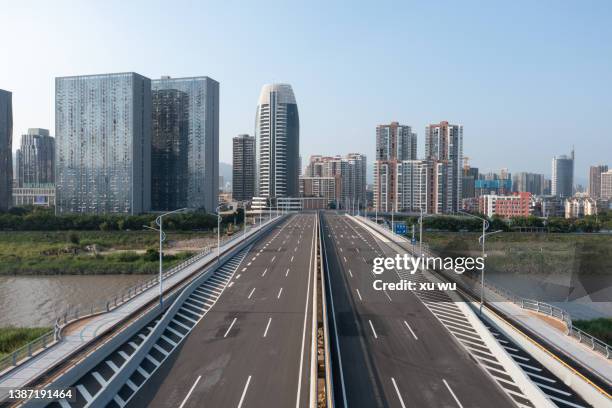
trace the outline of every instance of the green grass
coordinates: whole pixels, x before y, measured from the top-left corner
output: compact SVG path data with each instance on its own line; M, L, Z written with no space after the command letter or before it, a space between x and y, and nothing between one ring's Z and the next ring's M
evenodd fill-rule
M554 271L560 273L568 273L609 275L612 270L612 258L608 255L612 248L612 235L584 234L558 234L552 233L546 234L505 232L489 237L486 242L487 262L487 270L509 273L535 273L545 271ZM433 250L445 256L480 256L481 247L478 243L479 233L455 233L432 232L424 234L424 241L430 245Z
M5 327L0 329L0 358L14 351L48 332L51 328L43 327L27 328Z
M65 231L44 232L40 231L29 232L0 232L0 275L19 274L141 274L154 273L158 267L157 252L143 253L135 252L146 250L157 251L158 234L142 231L81 231L77 232ZM168 240L176 241L210 236L210 233L192 232L168 233ZM165 268L171 267L192 255L189 251L173 255L165 255ZM119 250L127 252L99 253L110 250Z
M587 320L576 320L572 322L573 326L574 326L592 335L608 344L612 344L612 318L597 318L599 319Z

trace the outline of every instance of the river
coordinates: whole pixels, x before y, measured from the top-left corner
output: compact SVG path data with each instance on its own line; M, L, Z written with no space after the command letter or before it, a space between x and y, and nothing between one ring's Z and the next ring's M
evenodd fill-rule
M93 302L102 302L140 281L150 279L149 275L59 275L57 276L0 276L0 327L11 325L28 327L41 326L51 326L59 313L68 305L89 305Z

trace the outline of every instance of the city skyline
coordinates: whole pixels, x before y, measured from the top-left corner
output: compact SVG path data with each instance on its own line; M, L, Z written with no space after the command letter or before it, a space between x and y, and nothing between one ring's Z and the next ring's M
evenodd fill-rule
M135 71L154 79L171 72L179 77L205 73L221 83L220 161L231 163L231 142L233 135L252 132L252 104L262 83L284 81L292 84L302 107L302 134L314 143L301 143L302 156L339 151L350 142L356 150L374 158L374 143L369 136L376 124L397 121L411 125L419 136L422 151L425 125L443 120L465 125L466 141L463 152L484 172L505 167L518 171L541 173L550 177L550 159L576 146L576 183L586 185L589 166L610 162L605 153L612 150L612 139L597 128L598 118L610 111L610 102L601 84L610 82L610 44L601 39L611 37L605 23L611 14L610 3L601 2L585 7L572 5L517 3L486 7L471 5L391 5L387 3L359 7L346 14L344 4L329 5L323 15L305 5L265 7L275 15L275 27L255 27L260 7L245 5L220 9L212 5L204 12L178 3L168 17L152 2L146 8L126 4L124 13L111 13L108 8L93 4L69 7L63 2L26 9L16 4L5 7L7 18L0 31L5 38L17 38L5 45L13 63L0 66L0 88L14 92L14 135L21 135L30 127L53 128L52 77L110 72ZM265 59L252 58L263 51L262 39L279 29L285 32L281 45L294 44L285 53L271 54ZM175 34L172 29L179 15L187 19L188 36L201 38L200 53L190 53L181 33ZM427 28L434 14L442 24L461 21L471 28L460 35L449 29L434 32ZM382 72L374 62L392 55L401 48L398 63ZM367 23L381 14L393 19L384 30L376 30ZM309 28L311 18L321 22L321 29L306 41L299 31ZM442 52L449 56L447 68L422 62ZM138 9L151 24L127 23L128 17ZM220 36L224 23L230 18L236 28L230 37ZM79 38L92 24L100 32L99 39ZM123 30L115 30L102 23L107 18L116 19ZM375 79L376 87L363 87L360 82L365 75ZM21 63L34 54L46 63L42 65ZM407 16L412 23L399 31L393 21L403 21ZM27 33L20 29L18 21L32 21ZM253 66L245 71L240 61L251 59ZM335 112L342 105L344 121L338 121ZM589 25L571 24L577 20L591 21ZM94 40L97 53L88 53ZM325 143L327 152L315 148ZM500 151L517 153L501 157ZM162 23L171 29L156 30ZM434 96L446 90L444 99ZM14 136L13 151L20 142Z

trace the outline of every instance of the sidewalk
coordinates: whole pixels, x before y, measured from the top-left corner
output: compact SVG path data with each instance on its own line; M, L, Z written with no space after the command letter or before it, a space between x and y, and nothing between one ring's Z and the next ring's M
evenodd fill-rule
M586 345L579 342L544 320L545 315L537 316L537 312L525 309L507 300L500 295L487 288L484 296L501 311L541 337L563 352L569 355L586 368L597 374L608 382L612 384L612 362L603 355L592 350ZM392 233L387 229L364 217L359 217L360 220L365 221L388 239L392 236L394 243L412 254L412 244L404 237ZM480 290L480 284L457 274L458 279L478 293Z
M588 368L610 383L612 383L612 361L601 354L594 351L585 344L581 343L569 336L540 317L535 315L537 312L530 311L508 301L494 301L493 303L497 308L510 317L523 325L528 329L536 333L558 349L571 356L582 365ZM486 295L491 299L491 295L489 290Z
M39 353L22 364L11 369L0 377L0 401L5 397L9 389L22 387L35 378L42 374L50 367L62 361L69 355L83 346L114 325L118 323L138 309L152 300L159 297L159 287L154 285L140 294L109 312L83 319L82 323L78 321L67 327L69 332L65 332L60 342ZM164 280L164 291L166 291L216 257L216 249L198 261L177 272ZM221 254L243 241L242 235L237 235L235 238L220 246ZM257 228L247 232L244 236L249 237L259 232L261 228ZM263 222L263 227L277 220Z

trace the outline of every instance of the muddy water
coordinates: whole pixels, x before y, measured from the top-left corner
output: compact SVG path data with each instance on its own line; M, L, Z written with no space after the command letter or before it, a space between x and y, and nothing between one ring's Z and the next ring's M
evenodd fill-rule
M123 290L141 281L149 279L149 275L95 275L85 276L66 275L62 276L0 276L0 327L9 325L20 326L51 326L57 315L68 305L89 305L93 302L102 302L112 297Z

